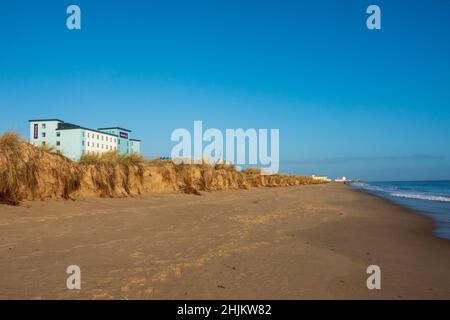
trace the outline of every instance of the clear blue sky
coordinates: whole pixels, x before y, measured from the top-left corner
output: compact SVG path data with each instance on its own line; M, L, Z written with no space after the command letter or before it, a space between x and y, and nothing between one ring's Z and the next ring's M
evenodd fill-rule
M169 136L175 128L192 128L194 120L202 120L206 128L280 128L281 171L334 176L343 175L371 180L450 179L450 12L450 0L395 1L284 1L212 0L108 1L77 0L67 1L0 1L0 132L13 128L27 137L28 119L54 117L89 127L118 125L132 129L137 137L143 140L142 152L146 155L168 155L173 145ZM82 31L70 31L65 27L66 9L69 4L78 4L82 11ZM369 31L365 25L368 4L378 4L382 11L382 31Z

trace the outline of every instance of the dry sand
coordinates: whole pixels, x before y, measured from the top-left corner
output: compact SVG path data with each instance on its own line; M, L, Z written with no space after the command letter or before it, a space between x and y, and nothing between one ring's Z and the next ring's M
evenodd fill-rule
M432 221L381 199L337 184L271 188L205 193L201 196L178 194L152 194L134 198L66 201L27 202L18 207L0 205L0 298L5 299L304 299L340 299L345 298L368 299L450 298L450 241L432 237ZM370 292L366 286L366 267L373 264L380 265L382 272L382 290ZM81 266L82 290L75 291L66 290L66 268L70 265Z

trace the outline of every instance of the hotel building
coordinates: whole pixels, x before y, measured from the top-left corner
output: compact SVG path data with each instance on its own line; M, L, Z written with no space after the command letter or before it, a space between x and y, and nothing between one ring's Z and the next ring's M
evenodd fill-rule
M73 160L78 160L84 154L94 153L99 154L105 152L117 150L121 154L125 154L140 153L140 140L130 138L131 130L118 127L112 127L95 129L91 129L68 123L58 119L38 119L34 120L29 120L30 143L36 146L45 144L53 146L63 154Z

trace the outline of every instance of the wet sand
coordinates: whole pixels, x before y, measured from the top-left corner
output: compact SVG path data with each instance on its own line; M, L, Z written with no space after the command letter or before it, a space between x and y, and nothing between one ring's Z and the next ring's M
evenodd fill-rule
M135 198L113 199L93 199L70 201L27 202L18 207L0 205L0 299L348 299L373 299L450 298L450 241L434 237L430 220L384 200L339 184L281 188L265 188L205 193L201 196L178 194L151 194ZM369 291L366 286L366 268L373 264L381 266L382 290ZM66 289L66 267L77 264L81 269L82 289L73 291Z

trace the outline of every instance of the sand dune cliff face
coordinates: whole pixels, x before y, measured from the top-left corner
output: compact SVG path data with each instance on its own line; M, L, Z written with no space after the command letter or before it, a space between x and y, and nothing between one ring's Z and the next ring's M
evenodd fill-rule
M17 204L22 200L71 199L87 197L125 197L151 192L179 191L198 195L200 191L209 191L231 189L244 189L263 186L270 187L289 186L318 183L309 177L285 175L276 175L268 176L260 175L257 171L239 172L229 167L214 167L210 165L176 165L170 162L132 164L110 163L80 164L57 154L41 150L21 140L9 139L4 135L0 141L0 203Z

